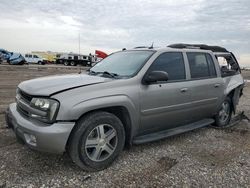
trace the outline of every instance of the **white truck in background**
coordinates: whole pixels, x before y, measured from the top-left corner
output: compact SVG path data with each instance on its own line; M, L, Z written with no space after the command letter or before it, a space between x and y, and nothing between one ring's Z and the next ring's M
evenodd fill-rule
M38 55L34 54L26 54L24 55L25 61L29 64L35 64L44 65L45 63L44 59Z

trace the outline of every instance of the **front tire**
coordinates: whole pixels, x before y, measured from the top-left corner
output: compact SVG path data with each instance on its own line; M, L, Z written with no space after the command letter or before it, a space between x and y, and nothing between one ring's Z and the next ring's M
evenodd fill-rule
M223 102L221 105L220 109L217 113L215 117L215 126L220 127L226 127L230 122L232 114L232 105L231 98L229 97L227 97Z
M71 158L79 167L87 171L99 171L104 169L111 165L112 162L116 159L123 149L125 142L125 133L123 125L119 118L112 114L107 112L97 112L91 113L85 116L78 121L75 129L71 134L69 141L69 146L68 151Z

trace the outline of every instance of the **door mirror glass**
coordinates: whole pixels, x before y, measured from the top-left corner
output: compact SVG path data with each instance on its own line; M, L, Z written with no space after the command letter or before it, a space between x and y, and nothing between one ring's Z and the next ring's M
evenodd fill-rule
M166 82L168 79L168 73L163 71L153 71L149 73L145 76L143 83L144 81L144 84L149 84L159 82Z

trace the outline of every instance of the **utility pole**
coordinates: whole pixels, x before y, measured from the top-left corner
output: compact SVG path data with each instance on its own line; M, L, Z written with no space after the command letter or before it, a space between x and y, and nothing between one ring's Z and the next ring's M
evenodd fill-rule
M80 32L79 35L78 39L79 41L78 40L79 44L79 50L78 48L79 52L79 56L80 54Z

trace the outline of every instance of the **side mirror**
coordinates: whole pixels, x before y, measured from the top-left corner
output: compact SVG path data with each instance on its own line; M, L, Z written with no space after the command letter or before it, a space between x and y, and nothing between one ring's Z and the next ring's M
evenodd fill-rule
M164 82L165 80L165 83L168 79L168 73L163 71L153 71L145 75L144 80L143 78L143 83L145 84L149 84L159 82Z

